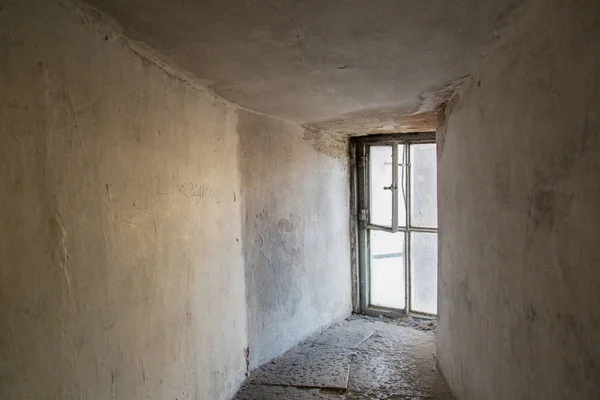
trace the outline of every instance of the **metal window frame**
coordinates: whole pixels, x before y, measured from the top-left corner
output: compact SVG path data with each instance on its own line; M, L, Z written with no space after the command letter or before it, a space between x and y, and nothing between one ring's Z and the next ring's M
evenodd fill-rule
M351 168L355 171L351 172L351 201L354 220L359 223L351 223L353 239L356 245L352 255L358 258L353 264L358 271L354 289L355 293L354 310L369 315L383 315L390 316L411 315L432 319L435 315L411 311L412 306L411 295L411 281L410 232L438 233L438 228L432 228L411 226L410 211L411 207L410 154L410 144L418 144L435 143L435 133L415 133L409 134L377 135L352 138L351 143ZM405 254L405 309L396 309L374 306L370 304L369 281L370 230L378 230L392 233L404 232L405 236L404 250ZM385 227L369 223L370 195L368 154L370 146L379 145L392 145L393 162L394 166L398 166L398 157L397 144L405 144L406 166L403 170L406 178L406 226L398 227L398 168L393 168L392 227Z

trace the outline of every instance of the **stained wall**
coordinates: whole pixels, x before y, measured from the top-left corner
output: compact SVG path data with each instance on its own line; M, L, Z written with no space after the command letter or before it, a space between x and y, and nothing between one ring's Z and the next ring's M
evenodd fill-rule
M0 23L0 395L4 399L229 399L245 377L247 339L238 160L237 110L232 106L173 77L137 53L120 37L62 3L30 0L4 2Z
M439 365L458 399L593 399L600 395L600 245L600 74L600 7L597 1L540 0L532 3L522 21L448 106L444 126L438 131L439 251L439 306L438 355Z
M246 266L246 287L251 369L280 354L319 328L340 320L349 315L351 310L350 244L349 227L349 179L347 142L333 138L325 139L317 133L312 133L297 124L242 111L239 116L238 129L240 136L240 164L243 200L243 219L244 251Z

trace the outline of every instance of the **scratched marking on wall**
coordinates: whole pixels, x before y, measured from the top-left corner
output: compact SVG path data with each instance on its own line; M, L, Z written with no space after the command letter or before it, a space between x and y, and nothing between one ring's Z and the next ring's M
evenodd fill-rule
M178 191L186 197L189 202L194 201L199 202L203 199L211 199L219 203L221 202L218 193L214 188L209 186L205 184L195 184L190 182L182 184L178 187Z

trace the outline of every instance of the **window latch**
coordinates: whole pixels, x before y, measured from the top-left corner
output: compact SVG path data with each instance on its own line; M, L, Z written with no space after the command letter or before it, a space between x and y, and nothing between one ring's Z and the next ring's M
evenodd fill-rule
M359 220L362 221L367 221L368 219L368 209L361 209L359 215Z

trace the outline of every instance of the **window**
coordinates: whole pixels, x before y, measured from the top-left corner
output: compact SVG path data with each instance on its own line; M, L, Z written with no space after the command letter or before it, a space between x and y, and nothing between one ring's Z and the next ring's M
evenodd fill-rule
M359 229L360 281L361 307L364 312L387 313L411 313L437 315L437 196L436 173L436 147L433 136L406 135L393 139L379 140L369 137L357 141Z

